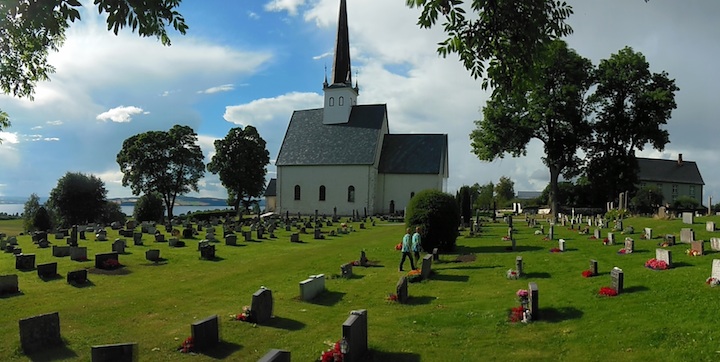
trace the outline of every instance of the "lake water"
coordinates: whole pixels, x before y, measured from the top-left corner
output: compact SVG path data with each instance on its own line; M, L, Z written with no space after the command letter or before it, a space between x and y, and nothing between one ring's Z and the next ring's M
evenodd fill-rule
M189 212L201 211L214 210L219 210L230 209L230 207L222 206L175 206L173 209L173 215L181 215L185 214ZM24 210L24 204L0 204L0 213L6 213L10 215L21 214ZM134 206L121 206L121 211L130 217L133 213Z

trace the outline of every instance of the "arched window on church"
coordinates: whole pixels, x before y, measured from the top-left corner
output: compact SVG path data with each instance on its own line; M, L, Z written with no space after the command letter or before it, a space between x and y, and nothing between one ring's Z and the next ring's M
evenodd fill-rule
M299 185L295 185L294 190L294 200L301 200L301 189Z
M340 96L342 97L339 97L339 106L343 106L344 104L344 97Z
M322 184L319 188L319 201L325 201L326 199L326 187L323 185Z
M349 202L355 202L355 189L352 185L348 187L348 191L347 200Z
M329 106L334 106L334 97L330 97L329 100Z

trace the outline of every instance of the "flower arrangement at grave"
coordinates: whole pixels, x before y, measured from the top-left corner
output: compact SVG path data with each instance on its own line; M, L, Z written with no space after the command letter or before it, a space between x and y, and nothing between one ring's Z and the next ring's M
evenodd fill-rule
M668 242L661 242L663 243L659 243L658 246L663 247L668 247L672 245Z
M398 301L398 295L393 293L391 293L386 297L386 301L393 303Z
M122 266L117 259L107 259L102 263L103 269L111 270L116 269L122 267Z
M548 250L552 253L561 253L562 251L562 250L556 247L555 247Z
M617 291L614 289L610 287L604 286L603 288L602 286L598 292L598 295L602 296L613 297L618 295Z
M245 305L247 306L243 306L243 310L241 314L230 315L231 319L234 320L248 322L252 323L254 322L254 318L253 313L250 307L250 306Z
M604 238L603 241L603 245L611 245L609 238Z
M353 266L361 266L361 264L359 260L354 260L347 263Z
M598 238L593 235L589 237L589 240L597 240Z
M624 248L623 248L619 250L618 250L617 254L622 254L620 255L628 254L632 253L632 250Z
M688 249L684 252L688 255L691 256L702 256L702 254L699 250L689 249Z
M531 314L528 308L529 302L529 294L528 290L524 289L519 289L516 293L520 306L515 307L511 308L508 318L511 323L518 323L516 322L529 323L532 319Z
M407 278L408 282L417 282L421 281L422 278L421 274L421 270L417 269L416 269L409 271L407 274Z
M715 287L719 285L720 285L720 279L712 277L710 277L706 279L706 284L710 285L711 287Z
M658 260L654 258L652 258L645 263L645 267L650 269L657 270L668 270L668 263L662 260Z
M332 347L322 353L318 361L323 362L342 362L344 359L344 355L341 350L341 345L342 339L334 343L325 341L327 342L324 343Z
M540 230L535 230L534 235L542 235L542 231Z
M529 303L529 291L525 289L520 289L516 292L516 296L518 297L518 300L522 306L527 306Z
M582 276L585 278L588 278L594 276L594 273L590 270L585 270L582 272Z
M516 271L518 270L510 269L506 272L506 278L511 280L515 280L519 278L519 273Z
M193 352L194 344L194 340L192 336L190 336L183 341L181 345L178 349L179 352L184 353L189 353Z

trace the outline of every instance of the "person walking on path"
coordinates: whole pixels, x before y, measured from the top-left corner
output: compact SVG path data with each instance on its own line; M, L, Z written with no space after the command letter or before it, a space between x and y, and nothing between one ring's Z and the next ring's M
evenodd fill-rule
M414 254L416 264L419 264L420 260L421 242L421 238L420 233L421 229L418 225L418 227L416 227L415 232L412 236L412 240L411 247L412 251Z
M410 261L411 267L414 271L415 267L413 257L411 253L411 229L407 227L406 232L403 238L402 243L401 251L402 255L401 261L399 265L399 271L403 271L403 265L407 257Z

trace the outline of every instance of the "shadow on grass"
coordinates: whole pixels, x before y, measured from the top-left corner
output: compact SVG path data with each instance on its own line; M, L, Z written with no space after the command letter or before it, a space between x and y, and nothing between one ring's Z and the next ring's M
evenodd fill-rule
M411 305L424 305L429 304L433 301L437 299L436 297L432 296L408 296L407 302L404 304Z
M127 275L133 273L126 267L124 266L119 268L110 270L95 268L96 267L90 268L88 268L88 273L90 274L111 275Z
M166 258L159 258L158 260L154 261L150 261L146 263L141 264L139 265L146 266L160 266L167 265L168 263L168 259Z
M78 283L72 282L74 283L68 283L72 286L76 288L83 288L95 286L95 285L91 280L87 279L85 283Z
M218 262L225 260L225 258L217 256L215 256L215 257L211 259L199 258L199 259L203 261Z
M533 272L527 273L523 272L522 276L527 279L546 279L551 277L551 274L546 272Z
M244 247L247 245L243 244L236 243L235 245L231 245L225 244L225 246L232 247Z
M62 275L58 274L54 274L56 275L48 276L41 276L40 278L43 282L47 282L56 280L60 279L64 279Z
M672 264L672 268L675 268L684 267L690 266L694 265L686 262L673 262Z
M473 265L465 265L461 266L443 267L442 270L448 269L463 270L468 270L487 269L491 269L503 267L502 265L481 266ZM447 262L450 263L456 263L454 262Z
M420 355L416 353L400 352L391 352L379 351L370 349L367 354L363 357L362 361L373 362L384 362L388 361L399 362L420 362L421 360Z
M220 341L218 344L208 349L209 350L201 351L200 353L211 358L222 360L227 359L229 356L243 348L241 345L235 343L224 341Z
M281 317L275 316L267 326L269 327L287 330L290 331L297 331L303 329L306 325L299 321L292 319Z
M545 321L551 323L555 323L567 320L578 319L582 317L584 313L580 310L576 308L572 307L564 307L560 308L540 308L540 320Z
M309 303L325 306L333 306L342 300L343 297L346 293L334 291L328 291L326 290L314 298L313 300L309 301Z
M464 246L458 246L456 250L459 254L480 253L490 253L509 252L506 249L507 246L499 245L489 245L487 246L476 246L472 247ZM531 251L535 251L545 249L538 246L520 245L516 245L515 252Z
M633 286L631 287L624 287L622 293L620 294L632 293L648 291L650 289L644 286Z
M26 355L30 361L55 361L75 359L78 357L77 353L70 349L67 344L63 344L54 348L40 352L29 354Z
M430 279L434 281L436 280L439 281L462 282L466 282L469 280L469 276L465 275L445 275L435 273L431 275Z
M15 293L6 293L0 294L0 299L5 299L20 296L24 295L25 294L21 291L19 291Z

